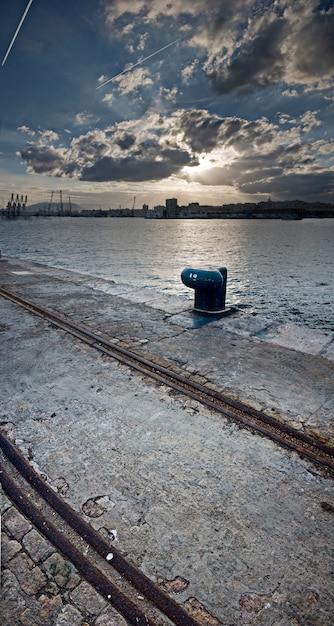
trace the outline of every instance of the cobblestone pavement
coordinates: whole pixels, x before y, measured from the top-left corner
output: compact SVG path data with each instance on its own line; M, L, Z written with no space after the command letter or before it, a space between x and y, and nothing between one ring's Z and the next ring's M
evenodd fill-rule
M89 584L80 577L76 570L31 524L12 504L1 489L0 496L0 507L2 519L2 540L1 607L2 613L1 626L125 626L126 622Z

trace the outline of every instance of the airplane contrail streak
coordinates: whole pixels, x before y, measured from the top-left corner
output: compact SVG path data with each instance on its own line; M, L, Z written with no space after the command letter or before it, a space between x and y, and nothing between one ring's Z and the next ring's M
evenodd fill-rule
M28 4L26 8L19 24L17 28L10 44L4 58L2 62L3 67L5 63L9 54L18 34L21 27L26 16L31 5L33 0L29 0Z
M111 78L104 82L95 89L99 89L111 82L120 76L132 70L139 65L143 63L154 56L160 53L181 40L185 38L186 35L183 35L183 36L170 43L149 55L143 59L132 65L128 68L117 74Z

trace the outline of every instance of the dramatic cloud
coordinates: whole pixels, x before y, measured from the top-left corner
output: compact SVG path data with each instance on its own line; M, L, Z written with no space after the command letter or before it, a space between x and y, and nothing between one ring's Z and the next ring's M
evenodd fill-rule
M115 142L119 145L122 150L127 150L132 147L135 143L136 139L134 135L124 132L125 133L120 133L118 137L115 137Z
M63 60L70 66L79 56L74 48L59 63L59 74L51 75L47 87L40 90L39 101L48 102L43 119L30 103L16 117L21 124L15 132L8 131L6 137L8 152L14 143L28 172L68 178L79 187L81 181L95 182L94 189L107 187L101 183L113 182L112 189L136 188L141 181L148 196L160 188L182 189L183 198L195 199L196 192L213 200L227 188L230 197L245 197L281 194L296 197L308 176L321 198L330 195L334 163L333 144L334 26L334 6L327 0L169 0L102 0L98 3L87 3L93 37L91 48L84 32L80 52L83 59L68 72ZM43 65L39 84L48 80ZM30 140L22 150L22 136ZM306 198L309 186L305 185L302 197Z
M181 34L186 23L192 34L182 45L195 49L199 47L202 51L202 65L214 91L223 95L236 91L240 92L262 89L280 82L290 85L299 84L308 86L333 77L334 65L334 48L333 43L334 21L334 10L316 0L296 0L292 3L285 0L267 1L260 3L255 0L227 0L221 3L214 0L172 0L166 4L158 0L147 1L118 0L106 3L106 22L114 35L122 36L131 30L134 38L140 24L144 29L149 25L162 30L169 24L176 26ZM187 84L198 65L198 58L180 68L183 81ZM132 48L134 52L149 46L150 38L145 33Z
M82 173L82 180L91 181L110 181L114 180L137 181L154 181L164 179L179 171L181 167L190 163L191 159L186 151L178 150L162 150L155 154L155 149L150 149L136 152L132 156L117 160L111 157L106 157L96 162L92 167L84 169Z
M309 174L313 182L319 179L323 182L314 185L318 190L325 181L324 193L331 188L332 178L321 162L322 156L333 154L333 142L321 140L304 144L301 139L304 134L320 124L315 111L307 111L296 120L280 118L281 126L270 123L266 118L250 121L236 117L220 117L201 109L191 111L177 110L170 116L149 115L141 119L122 122L103 131L95 129L72 140L68 149L29 143L21 154L30 171L58 176L75 177L85 181L103 182L110 181L160 181L172 177L193 183L210 186L232 186L244 193L263 193L266 189L279 190L285 193L290 182L303 180Z
M178 172L186 165L190 166L193 161L193 157L189 150L176 146L174 141L164 140L160 141L161 129L156 117L148 118L148 126L136 135L126 131L127 124L120 124L108 132L97 130L91 131L72 140L69 149L43 146L41 142L37 144L28 143L21 153L22 159L26 162L29 172L42 173L49 175L60 176L77 177L82 180L97 181L119 181L162 180ZM149 127L157 125L156 129Z
M263 24L260 32L241 47L235 56L231 57L227 62L217 60L216 65L208 74L213 88L217 93L226 94L234 90L250 90L256 88L262 89L280 81L284 78L285 67L283 51L284 33L284 18L277 18L273 20L267 20L267 24Z
M171 0L166 3L159 0L135 0L116 0L116 2L106 2L106 20L110 27L119 26L124 23L122 34L125 28L126 35L133 29L138 19L144 23L156 24L168 17L178 20L181 14L195 16L202 10L204 5L203 0ZM206 4L208 7L213 4L212 0L207 0Z
M265 180L254 183L245 183L240 186L240 190L246 193L264 193L270 195L274 194L278 197L283 198L287 198L291 197L291 189L294 189L295 197L309 197L316 196L325 198L327 194L329 198L332 196L334 188L334 171L329 171L321 172L321 170L304 174L293 173L289 174L283 174L272 179Z
M195 110L191 111L184 111L179 118L179 128L183 132L185 140L196 153L208 152L218 146L232 147L238 152L248 151L261 148L266 143L270 143L273 139L277 128L264 119L257 120L253 122L238 118L223 118L216 115L210 115L208 111L204 110Z
M277 2L262 16L256 16L249 20L240 42L235 42L233 53L226 57L217 55L208 70L208 75L213 88L217 93L226 94L235 90L242 91L265 88L279 82L290 84L303 84L307 85L332 76L334 68L334 48L333 43L334 21L334 10L318 12L314 10L317 3L310 0L302 1L297 0L290 6L284 2Z
M66 165L63 151L50 147L28 143L25 148L21 153L22 160L26 161L28 172L41 173L56 176L60 176L66 173Z

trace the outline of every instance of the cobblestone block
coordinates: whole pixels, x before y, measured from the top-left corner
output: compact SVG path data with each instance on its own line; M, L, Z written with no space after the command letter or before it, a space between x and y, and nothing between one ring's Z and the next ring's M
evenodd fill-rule
M37 617L38 613L28 606L20 615L19 620L14 623L20 626L40 626L40 624L37 620Z
M67 561L57 553L53 553L48 559L41 564L41 567L49 579L53 582L60 588L64 590L71 591L77 586L80 581L80 578L76 570L72 564Z
M13 574L14 574L20 583L30 572L34 568L34 563L26 554L22 552L22 553L13 558L8 565L8 567Z
M15 540L11 540L5 533L2 533L1 544L1 562L4 567L8 562L10 560L22 549L20 543Z
M6 510L12 506L12 505L9 499L8 499L1 486L0 487L0 514L2 515Z
M107 607L99 616L94 622L94 626L127 626L127 622L115 609L111 607Z
M12 572L19 582L23 591L29 595L35 594L47 583L47 579L39 567L35 566L33 561L24 553L20 553L9 562L8 567L11 572Z
M68 604L61 611L57 617L56 621L54 626L82 626L83 618L82 613L78 611L75 607Z
M22 542L27 552L32 559L37 562L44 560L54 552L54 548L34 529L33 529L25 535Z
M39 599L40 607L40 619L44 622L49 621L47 622L53 624L57 616L61 610L63 606L62 598L59 594L51 598L44 595L41 595Z
M32 527L30 523L13 507L9 508L11 509L6 510L2 517L2 522L4 526L10 533L13 537L19 541Z
M21 586L24 592L28 594L28 595L32 595L36 594L44 587L47 582L47 578L46 577L39 567L35 566L31 571L21 582Z
M74 604L79 607L84 611L91 615L98 616L101 612L107 605L107 603L87 582L83 581L76 588L70 595L70 597Z
M2 573L1 582L1 592L2 600L1 604L2 614L1 626L12 626L19 623L19 618L26 606L25 600L20 591L18 582L13 573L7 569Z
M20 584L12 572L8 569L3 571L2 580L2 588L1 617L1 626L49 626L53 626L53 622L40 621L40 605L34 596L28 596L24 593Z

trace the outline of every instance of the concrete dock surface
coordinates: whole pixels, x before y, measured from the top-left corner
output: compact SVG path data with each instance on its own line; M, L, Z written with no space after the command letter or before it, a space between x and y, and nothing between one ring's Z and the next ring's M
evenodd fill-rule
M307 459L241 427L196 402L132 371L0 296L1 425L35 469L77 511L144 572L204 624L211 626L330 626L334 623L333 550L334 476ZM15 259L0 259L0 284L36 303L55 310L154 361L181 372L321 440L333 446L334 406L334 334L235 311L225 318L210 320L192 314L192 292L188 299ZM2 595L3 625L91 625L125 624L123 619L28 522L2 492Z

